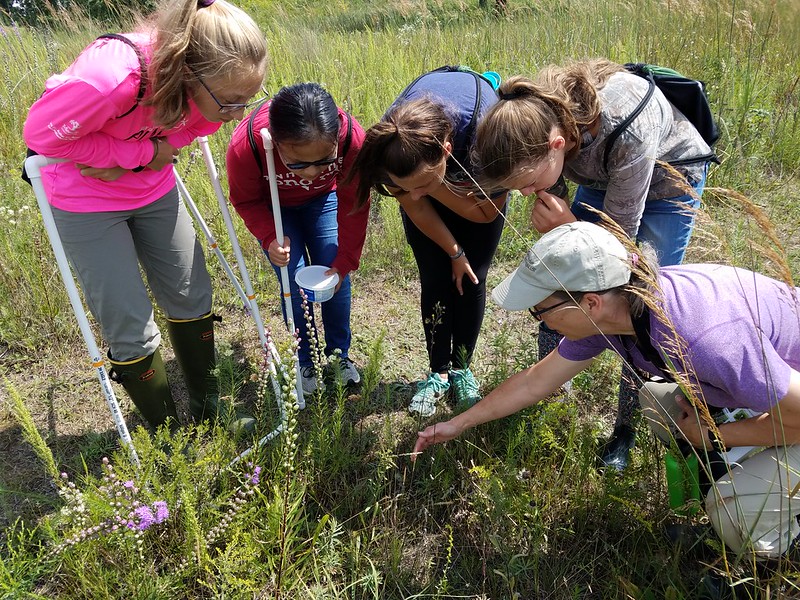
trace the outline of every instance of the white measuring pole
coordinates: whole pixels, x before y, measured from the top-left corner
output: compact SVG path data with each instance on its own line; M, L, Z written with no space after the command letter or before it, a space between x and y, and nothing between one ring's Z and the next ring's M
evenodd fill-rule
M276 234L276 238L282 246L285 242L277 184L277 179L274 158L274 145L270 134L267 128L262 128L260 132L265 150L272 208ZM280 267L281 285L288 329L291 334L295 335L295 326L292 307L290 283L288 269L285 265L284 267ZM298 402L299 409L305 408L305 402L301 382L299 359L296 353L295 358L296 374L296 386ZM301 251L299 248L294 251Z
M278 351L267 334L260 313L244 258L220 181L218 172L211 153L207 137L199 137L198 141L228 234L237 263L243 286L236 279L210 230L206 225L196 205L181 179L179 189L187 206L199 224L215 253L221 261L239 296L255 322L262 348L266 353L271 382L282 422L271 432L260 439L257 446L261 446L283 432L286 419L286 412L277 372L276 365L286 380L287 376ZM253 448L247 450L232 461L231 466L251 453Z
M67 293L94 367L118 433L123 443L128 449L132 462L138 467L140 463L104 365L104 359L98 347L90 326L83 304L74 281L41 179L41 168L46 165L66 161L37 155L26 159L25 168L30 180L59 269Z

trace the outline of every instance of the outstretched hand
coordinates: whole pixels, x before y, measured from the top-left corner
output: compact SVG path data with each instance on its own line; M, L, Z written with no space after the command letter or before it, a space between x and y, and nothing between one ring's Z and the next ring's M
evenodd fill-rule
M427 448L432 445L452 440L460 434L461 430L450 421L446 421L429 426L424 431L418 432L418 437L411 458L415 462L419 455Z
M539 233L545 233L560 225L577 221L577 218L571 212L568 204L565 200L546 191L539 191L531 213L531 224Z

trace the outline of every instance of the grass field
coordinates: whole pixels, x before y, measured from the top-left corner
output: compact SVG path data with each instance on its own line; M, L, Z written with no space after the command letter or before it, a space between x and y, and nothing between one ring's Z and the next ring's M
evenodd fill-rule
M249 446L220 430L185 431L173 439L149 438L120 387L116 388L143 466L137 471L122 450L80 336L30 189L17 177L25 148L20 133L28 110L49 74L62 70L89 40L121 25L96 22L73 10L61 12L52 24L32 31L0 18L0 376L0 598L556 598L700 599L699 578L710 569L726 574L750 598L795 598L800 590L798 565L787 559L767 570L732 556L712 540L699 553L674 548L664 541L663 526L678 519L667 506L661 449L645 431L640 432L632 466L623 476L605 475L594 469L598 440L609 431L615 408L619 363L610 355L577 379L572 396L481 427L411 463L408 457L421 424L406 412L414 381L426 372L417 275L393 199L375 199L361 270L353 275L353 356L365 373L361 387L349 390L336 385L287 421L289 431L232 468L228 463ZM688 261L726 262L796 279L800 268L800 45L800 6L791 0L740 2L733 0L548 1L509 0L503 15L472 0L334 0L330 2L249 0L240 4L262 24L270 43L269 91L302 80L319 81L367 127L376 121L406 83L425 70L454 63L511 74L531 74L545 64L588 55L664 64L706 82L723 134ZM258 380L263 371L256 332L217 261L207 252L215 286L215 310L225 318L218 335L223 392L257 414L263 434L274 428L278 417L273 399ZM536 359L536 327L530 319L489 305L474 367L485 392ZM278 308L277 282L254 241L234 216L260 307L282 350L288 347ZM534 238L527 221L531 200L515 196L489 282L490 288L512 269ZM226 255L233 255L201 160L185 151L178 167ZM117 516L164 501L170 516L142 531L119 526ZM181 411L186 411L182 382L168 344L164 352ZM232 127L227 125L209 140L220 167Z

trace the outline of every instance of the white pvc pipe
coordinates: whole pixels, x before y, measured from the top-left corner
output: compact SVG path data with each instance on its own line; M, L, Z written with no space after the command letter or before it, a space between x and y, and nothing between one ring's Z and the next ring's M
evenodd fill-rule
M30 180L59 269L67 293L94 367L118 433L123 443L128 449L132 462L138 467L140 463L104 365L104 360L93 334L81 299L74 281L41 179L41 168L46 165L65 161L65 159L54 159L37 155L26 159L25 168Z
M281 422L276 429L259 440L259 446L269 441L282 432L283 428L282 424L286 419L286 413L280 386L275 365L277 364L286 379L286 374L279 354L271 340L267 337L247 268L229 211L226 198L221 186L218 172L211 153L207 137L203 136L197 140L201 150L206 166L231 243L244 287L244 291L232 277L232 282L255 322L263 351L266 352L273 390L279 410ZM202 222L199 212L186 191L184 195L188 204L192 207L195 218ZM248 451L232 462L233 465L250 452ZM231 277L232 271L226 268L226 272ZM219 252L217 255L225 262L224 258Z
M180 175L176 172L175 177L178 190L190 212L201 229L209 245L222 264L223 268L238 294L245 304L245 306L249 306L249 301L245 292L242 288L231 267L219 248L216 240L191 197Z
M197 138L218 203L232 246L245 292L245 301L258 329L259 338L263 347L267 349L267 340L264 326L253 288L231 217L226 198L221 186L218 172L211 153L207 137L204 136Z
M285 242L277 184L277 179L274 158L274 145L270 134L267 128L261 128L260 133L264 147L268 173L270 193L277 241L279 239L282 246ZM283 292L283 298L289 332L295 336L295 327L291 299L291 291L289 279L288 267L280 267L281 280ZM296 386L298 402L299 409L305 408L305 403L301 380L299 359L296 353L295 358L296 374ZM301 251L300 248L294 251Z

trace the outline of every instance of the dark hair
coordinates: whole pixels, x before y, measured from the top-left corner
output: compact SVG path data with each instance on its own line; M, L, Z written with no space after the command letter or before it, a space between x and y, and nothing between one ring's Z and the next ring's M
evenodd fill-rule
M435 165L445 158L444 143L450 141L454 130L454 124L441 104L430 98L422 98L398 104L391 108L381 121L367 130L364 141L350 172L348 182L358 174L357 209L367 203L371 188L387 183L390 174L399 177L406 177L423 165Z
M319 83L307 82L281 88L273 98L269 107L269 130L274 140L279 143L306 143L324 140L334 143L338 140L340 125L338 108L332 96Z

